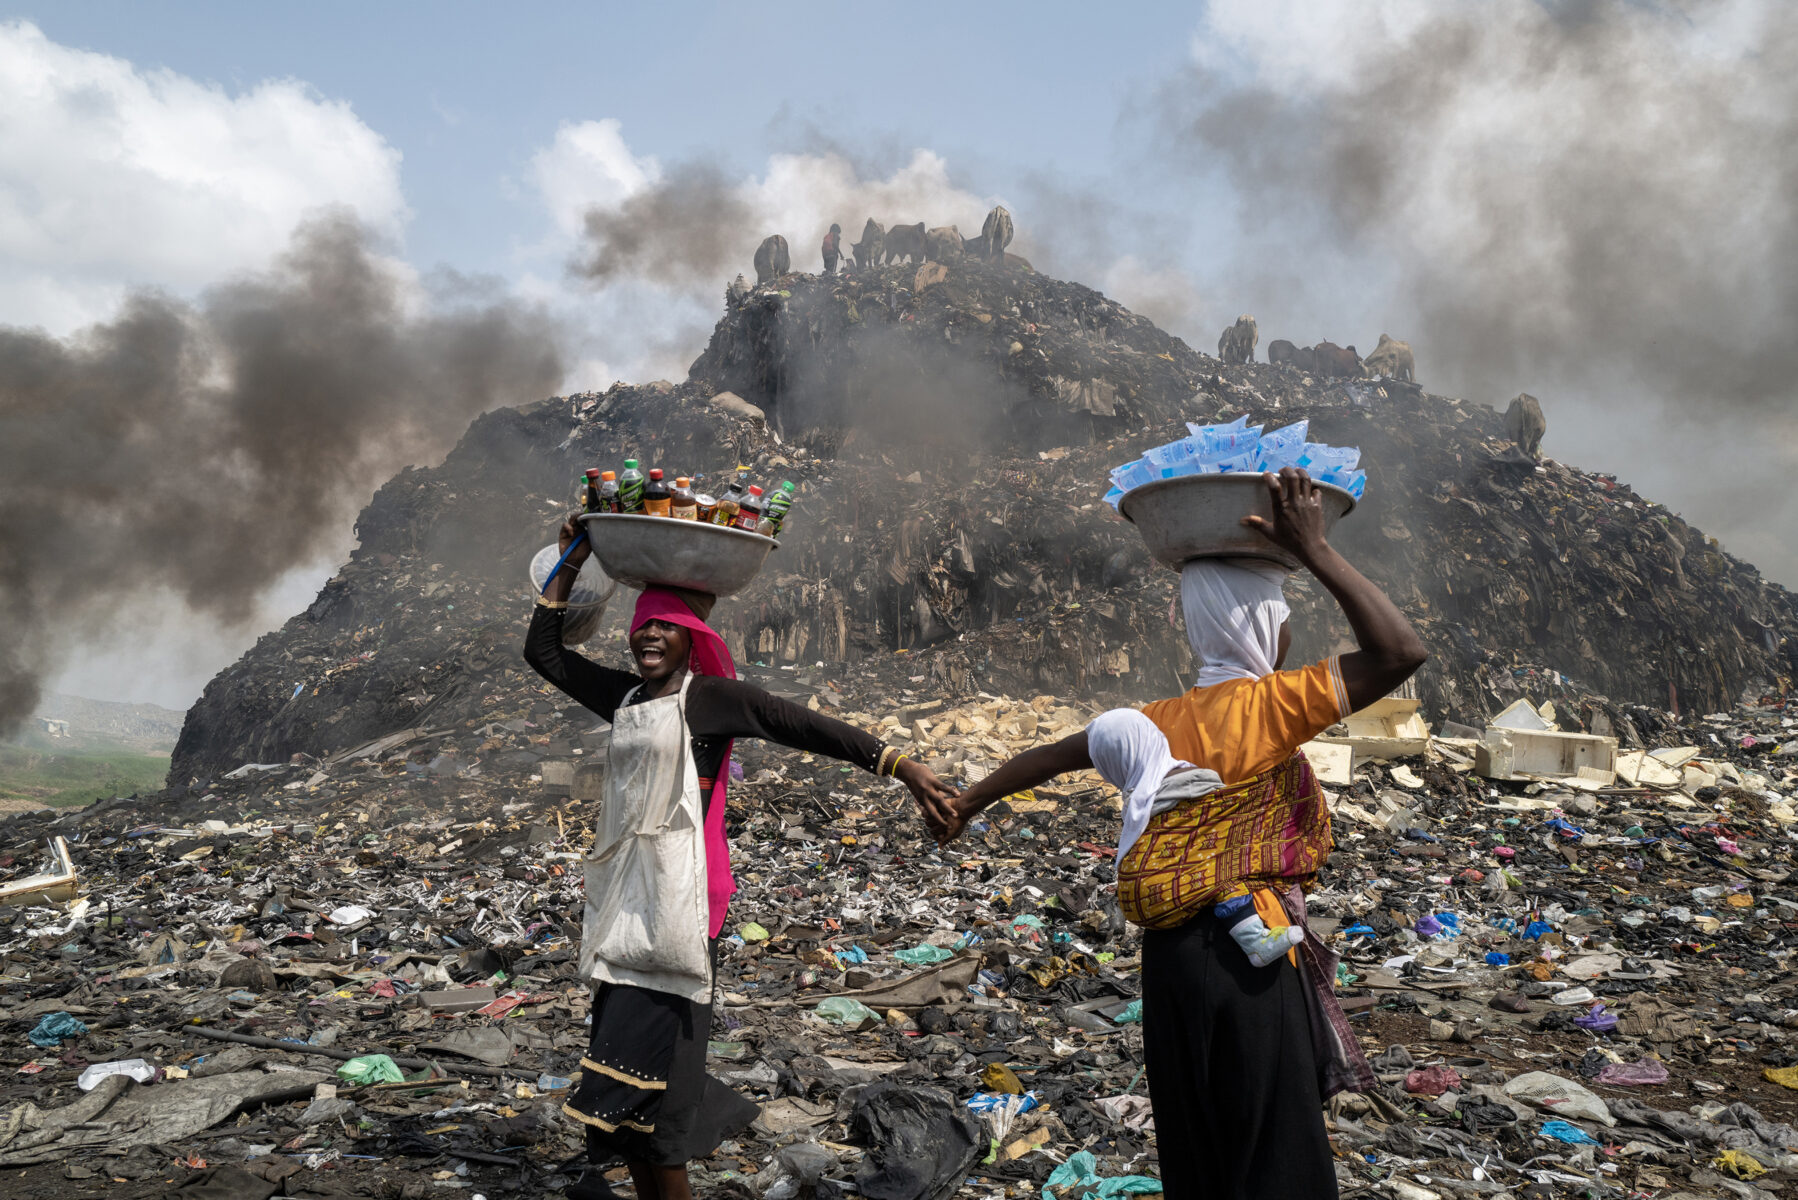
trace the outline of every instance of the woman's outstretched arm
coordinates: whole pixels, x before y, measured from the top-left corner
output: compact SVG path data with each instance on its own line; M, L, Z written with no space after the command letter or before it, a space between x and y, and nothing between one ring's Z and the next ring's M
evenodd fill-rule
M951 816L941 824L929 822L940 846L946 845L960 835L969 820L981 810L1001 798L1036 786L1064 773L1092 768L1086 730L1055 742L1032 748L1005 762L985 778L963 791L953 804Z

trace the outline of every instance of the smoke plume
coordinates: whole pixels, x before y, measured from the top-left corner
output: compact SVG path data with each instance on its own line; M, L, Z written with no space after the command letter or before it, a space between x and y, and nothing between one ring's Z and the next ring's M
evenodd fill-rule
M778 233L788 239L793 269L816 271L820 265L819 241L830 223L842 225L844 248L859 239L864 221L870 216L884 224L925 221L932 226L960 223L964 234L974 234L994 201L976 196L950 183L946 165L939 157L921 149L885 178L864 178L854 162L836 153L772 155L763 176L732 181L714 164L696 159L665 169L651 159L626 172L630 182L609 188L605 198L582 206L582 243L570 270L599 286L636 279L669 288L702 291L709 308L717 291L738 272L753 276L753 253L764 237ZM568 136L539 165L540 174L559 179L594 173L579 161L586 145L580 136ZM606 146L609 156L624 154L621 144Z
M585 242L581 258L573 265L576 274L597 285L623 277L640 278L671 286L715 287L726 264L749 236L755 213L713 165L691 163L678 166L652 186L627 197L615 208L589 207L584 217Z
M1554 445L1557 408L1577 432L1597 438L1660 407L1674 424L1701 422L1727 447L1684 438L1678 453L1636 442L1692 498L1704 490L1691 476L1736 465L1730 454L1756 459L1767 479L1790 478L1798 348L1798 71L1798 8L1746 0L1648 5L1616 1L1445 5L1406 1L1329 9L1229 2L1215 3L1195 45L1196 69L1165 93L1176 146L1202 171L1221 169L1243 197L1246 246L1236 259L1245 301L1263 315L1263 337L1373 342L1379 324L1351 330L1271 328L1265 310L1317 320L1319 303L1388 327L1415 347L1424 384L1501 403L1525 388L1544 397ZM1765 447L1767 422L1786 437L1784 452ZM1798 574L1798 559L1768 543L1788 575Z
M46 673L56 668L90 621L116 622L146 593L166 589L197 613L228 624L242 619L277 576L321 551L379 482L402 466L433 458L454 442L472 416L499 403L533 399L552 391L562 374L552 327L540 313L503 302L466 302L436 311L423 309L407 279L371 251L363 229L347 217L305 223L273 270L216 287L192 304L153 292L134 294L115 319L63 341L39 331L0 327L0 628L0 730L10 729L32 711Z

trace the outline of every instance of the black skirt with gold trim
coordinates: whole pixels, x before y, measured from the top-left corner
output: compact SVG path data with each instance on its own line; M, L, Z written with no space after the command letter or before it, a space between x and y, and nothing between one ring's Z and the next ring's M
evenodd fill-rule
M759 1107L705 1072L712 1007L665 993L635 987L606 984L596 990L592 1012L592 1031L579 1082L562 1111L586 1127L589 1158L595 1162L617 1159L672 1167L711 1154L722 1141L743 1131L758 1115Z

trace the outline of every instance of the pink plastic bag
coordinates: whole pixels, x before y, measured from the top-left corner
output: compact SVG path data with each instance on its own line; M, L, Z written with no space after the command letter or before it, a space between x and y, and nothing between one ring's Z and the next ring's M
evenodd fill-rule
M1411 1071L1406 1077L1405 1090L1411 1094L1435 1097L1460 1088L1462 1081L1458 1073L1452 1068L1445 1065L1438 1065Z

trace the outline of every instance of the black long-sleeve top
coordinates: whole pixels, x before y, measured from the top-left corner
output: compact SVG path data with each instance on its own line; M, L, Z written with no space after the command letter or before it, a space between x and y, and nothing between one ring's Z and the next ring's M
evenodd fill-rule
M722 767L727 744L733 738L754 737L845 761L874 772L884 747L873 735L812 711L742 681L695 674L689 684L686 710L697 774L712 779ZM603 666L562 645L565 610L537 605L525 641L524 658L544 679L609 722L632 688L644 682L640 675ZM649 699L641 690L632 703Z

